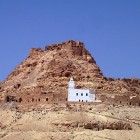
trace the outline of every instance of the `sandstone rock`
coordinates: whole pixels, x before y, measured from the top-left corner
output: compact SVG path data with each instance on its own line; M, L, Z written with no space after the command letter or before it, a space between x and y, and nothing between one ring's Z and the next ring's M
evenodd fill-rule
M96 63L96 62L89 52L85 49L84 43L71 40L69 41L60 43L46 46L44 51L40 48L34 48L30 50L30 55L17 67L15 69L0 85L0 89L3 88L4 94L11 94L12 92L17 96L22 96L26 97L26 95L30 94L33 96L38 97L42 95L42 92L48 93L48 96L54 95L59 95L59 98L67 99L67 94L68 82L71 76L76 82L76 87L87 88L103 92L109 92L114 93L114 92L126 94L130 92L134 94L140 94L140 80L135 78L131 79L122 79L106 78Z

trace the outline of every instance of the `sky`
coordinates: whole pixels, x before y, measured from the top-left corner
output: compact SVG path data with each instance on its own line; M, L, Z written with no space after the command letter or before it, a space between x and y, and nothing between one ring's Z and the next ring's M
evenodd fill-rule
M3 81L29 54L30 48L34 48L39 47L43 49L48 44L52 44L61 42L69 40L74 40L84 42L85 46L89 51L92 55L101 69L103 73L106 77L121 78L140 78L140 0L0 0L0 81Z

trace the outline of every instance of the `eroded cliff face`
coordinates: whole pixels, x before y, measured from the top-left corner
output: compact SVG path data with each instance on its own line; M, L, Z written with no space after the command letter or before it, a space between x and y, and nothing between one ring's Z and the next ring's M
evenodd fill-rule
M117 79L117 80L110 78L109 79L105 77L94 59L91 55L86 49L83 43L70 40L66 42L46 46L44 51L40 48L32 48L30 51L30 55L17 67L15 69L5 80L1 85L1 89L3 94L8 94L13 93L17 96L21 95L24 96L26 95L39 96L43 94L48 94L53 95L52 99L58 96L66 98L67 94L68 82L71 76L76 82L76 88L89 88L94 90L103 91L107 91L121 93L140 94L140 80L136 79L122 79L124 80Z

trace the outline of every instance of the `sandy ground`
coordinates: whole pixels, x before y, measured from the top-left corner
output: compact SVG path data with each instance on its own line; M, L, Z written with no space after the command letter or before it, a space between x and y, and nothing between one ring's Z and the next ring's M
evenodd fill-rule
M88 111L77 111L79 112L73 111L63 110L53 111L49 111L46 109L39 111L22 112L0 109L0 140L139 140L140 138L140 108L138 107L130 107L132 108L126 107L104 107L100 105L96 106L93 106L92 110ZM127 123L131 124L132 128L132 130L112 130L106 129L98 131L87 129L76 127L72 127L68 125L64 126L61 124L72 124L76 122L81 123L89 122L94 121L99 122L115 122L120 121L120 120L125 123L127 122ZM53 124L57 124L57 126L55 125Z

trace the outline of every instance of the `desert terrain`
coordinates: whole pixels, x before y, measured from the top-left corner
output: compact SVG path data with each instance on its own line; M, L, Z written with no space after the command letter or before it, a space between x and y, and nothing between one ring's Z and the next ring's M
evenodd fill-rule
M120 79L108 78L103 75L103 73L93 57L85 47L84 43L71 40L70 41L45 46L44 50L40 48L32 48L28 57L15 68L4 81L0 82L0 140L139 140L140 138L140 79L136 78L126 79L128 78ZM85 103L81 102L71 103L68 100L68 83L71 77L73 77L75 84L75 88L80 89L89 89L94 91L96 95L96 99L101 101L101 103Z
M11 104L6 104L3 109L1 106L0 113L0 139L3 140L139 140L140 134L140 108L138 107L118 106L114 106L102 104L96 105L88 105L84 106L80 105L75 105L71 107L68 105L63 104L59 105L45 105L41 105L40 107L45 109L39 110L34 110L30 108L28 111L20 111L13 108L8 108Z

